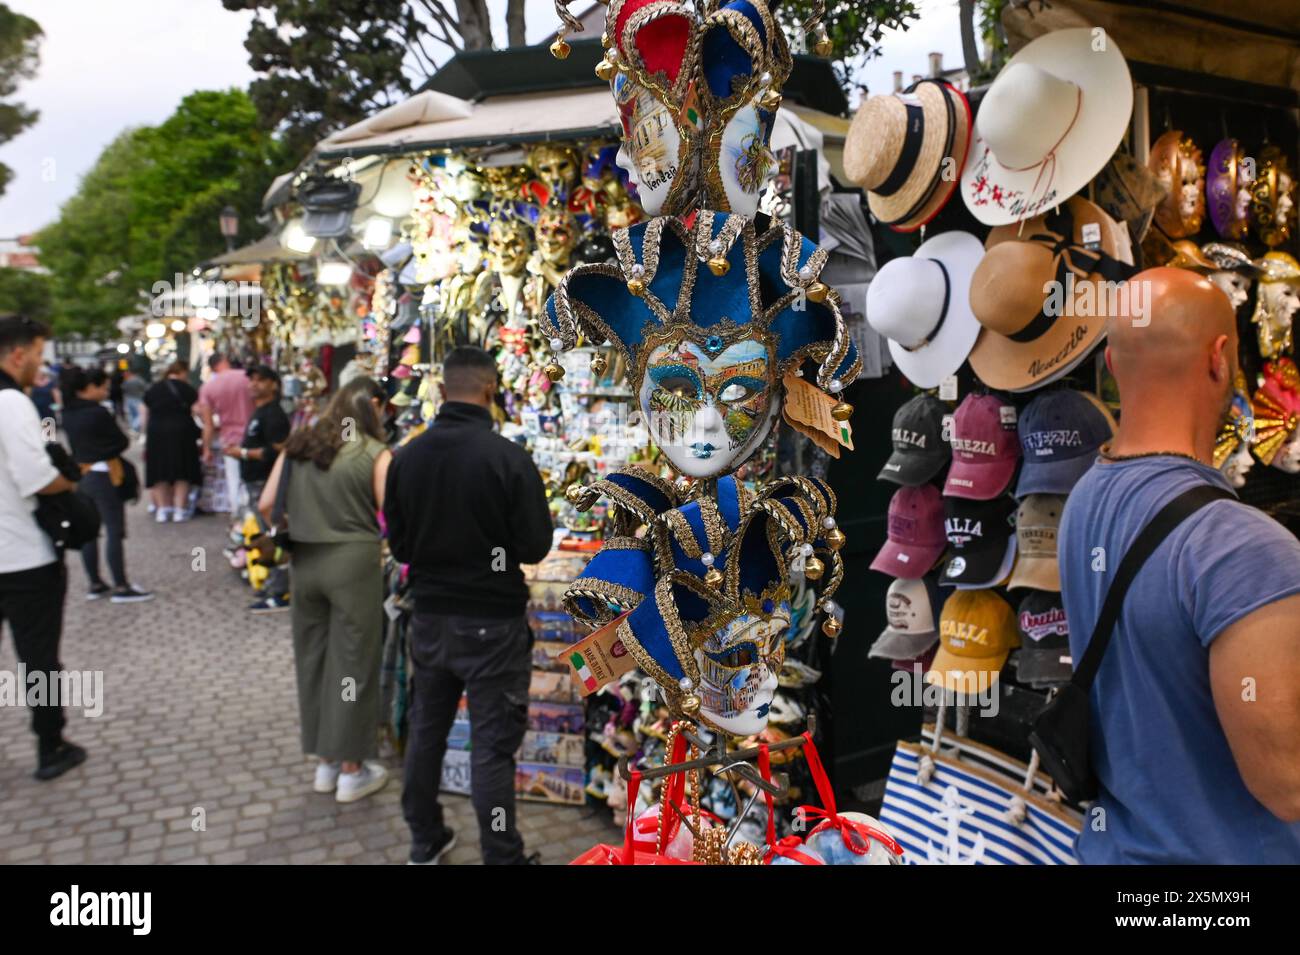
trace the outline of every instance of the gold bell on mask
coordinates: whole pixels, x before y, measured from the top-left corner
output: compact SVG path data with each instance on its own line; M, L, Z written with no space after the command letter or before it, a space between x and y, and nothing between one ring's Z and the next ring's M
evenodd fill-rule
M562 60L566 59L569 54L571 49L569 44L562 38L559 38L550 45L550 53L557 59Z

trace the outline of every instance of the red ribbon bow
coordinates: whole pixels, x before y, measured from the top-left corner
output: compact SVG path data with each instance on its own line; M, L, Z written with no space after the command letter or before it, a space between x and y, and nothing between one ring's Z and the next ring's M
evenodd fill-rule
M798 836L788 835L769 846L769 850L762 861L766 865L770 865L774 857L778 856L791 859L805 865L825 865L822 861L813 857L802 851L804 847L802 840Z
M801 819L806 823L813 819L822 819L809 834L809 838L819 832L831 829L839 830L845 846L857 855L866 855L870 851L872 841L878 842L894 855L901 856L903 852L902 847L886 833L866 823L846 818L826 809L809 806L800 806L797 811Z

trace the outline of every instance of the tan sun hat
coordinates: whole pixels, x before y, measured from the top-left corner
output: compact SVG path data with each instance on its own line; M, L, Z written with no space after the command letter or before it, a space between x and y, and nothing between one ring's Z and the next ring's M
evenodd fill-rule
M993 228L985 242L986 252L972 278L969 305L983 328L969 361L978 378L991 388L1015 392L1026 391L1059 378L1078 365L1104 335L1109 304L1106 289L1099 281L1124 282L1133 272L1133 255L1126 227L1117 224L1097 206L1076 195L1053 212L1018 224Z
M847 176L868 193L868 203L873 215L896 231L914 231L937 214L955 191L970 140L971 112L965 96L946 82L922 79L910 92L869 97L855 116L846 137L843 162Z

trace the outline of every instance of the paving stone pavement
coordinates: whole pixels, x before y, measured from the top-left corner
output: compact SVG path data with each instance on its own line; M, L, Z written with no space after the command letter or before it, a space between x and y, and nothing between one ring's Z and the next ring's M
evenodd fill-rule
M246 612L250 594L221 556L226 521L207 515L185 524L156 525L141 503L128 508L127 570L132 581L157 593L155 601L129 606L85 601L85 577L78 554L68 557L69 587L61 655L65 670L103 670L103 714L94 719L70 710L66 736L89 750L88 762L51 783L34 781L35 744L26 710L0 707L0 863L187 863L401 863L407 858L408 834L400 811L401 767L387 760L392 778L383 792L348 806L311 791L313 764L301 751L288 614L253 617ZM518 820L529 851L540 850L544 864L563 864L596 842L622 842L608 812L521 802ZM443 862L468 865L480 862L477 827L468 797L444 796L449 823L458 833L458 845ZM17 662L7 628L0 640L0 669L14 671ZM206 813L206 831L192 829L197 807Z

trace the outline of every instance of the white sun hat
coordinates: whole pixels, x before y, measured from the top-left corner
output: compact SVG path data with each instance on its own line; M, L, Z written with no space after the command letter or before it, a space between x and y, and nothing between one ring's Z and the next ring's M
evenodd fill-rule
M889 350L900 371L914 384L922 388L937 388L942 380L957 371L969 355L982 329L970 307L969 292L972 276L984 253L983 243L973 235L956 230L940 234L922 244L913 255L892 259L880 269L867 289L867 321L875 331L889 339Z
M971 213L982 223L995 226L1023 220L1046 212L1079 191L1103 169L1118 147L1129 124L1134 92L1127 64L1114 38L1100 29L1083 27L1056 31L1035 39L1009 60L984 97L975 118L974 141L961 180L961 193Z

